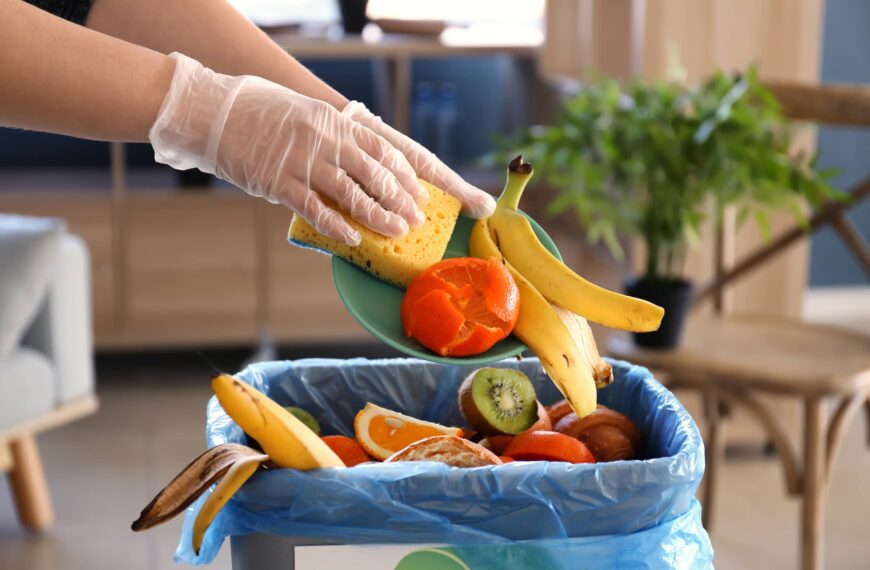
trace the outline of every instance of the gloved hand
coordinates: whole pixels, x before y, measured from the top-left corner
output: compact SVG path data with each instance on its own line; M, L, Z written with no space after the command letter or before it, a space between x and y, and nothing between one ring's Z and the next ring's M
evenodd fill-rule
M424 147L405 135L385 124L381 118L373 114L360 102L352 101L343 109L342 114L361 124L385 139L403 154L414 169L418 177L438 187L457 198L463 205L463 213L474 218L484 218L492 214L495 208L495 201L492 196L468 183Z
M177 60L174 76L149 136L157 161L179 169L196 168L233 183L253 195L288 206L323 234L350 245L358 245L361 236L338 213L323 202L321 195L328 198L366 227L390 237L400 237L426 220L417 202L423 203L428 196L405 157L382 138L325 103L257 77L221 75L180 54L171 54Z

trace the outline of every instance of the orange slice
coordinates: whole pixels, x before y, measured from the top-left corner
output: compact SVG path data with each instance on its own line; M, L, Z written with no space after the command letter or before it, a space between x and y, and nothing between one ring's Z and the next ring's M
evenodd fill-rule
M382 461L413 443L432 436L446 435L462 437L462 429L447 427L434 423L421 420L368 403L357 415L354 422L356 441L373 457Z

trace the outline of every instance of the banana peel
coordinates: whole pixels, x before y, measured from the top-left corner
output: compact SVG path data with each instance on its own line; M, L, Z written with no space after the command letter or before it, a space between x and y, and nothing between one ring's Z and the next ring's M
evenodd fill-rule
M303 470L307 470L325 467L346 467L340 458L311 430L289 411L249 384L228 374L220 374L212 379L212 387L222 407L245 432L258 441L273 462L282 467Z
M520 289L520 314L513 332L539 357L548 374L566 398L577 416L581 418L595 410L597 397L595 391L613 382L613 369L601 357L587 319L615 328L640 332L657 330L664 313L662 308L648 302L604 289L582 278L546 249L535 234L529 220L518 211L519 200L533 173L533 166L518 156L509 165L507 181L494 213L488 218L476 222L470 238L470 254L487 260L494 256L509 268Z
M470 255L484 259L495 258L503 262L512 274L520 292L520 306L518 318L513 333L537 355L548 375L569 403L577 416L582 418L595 411L597 403L596 387L591 365L553 307L523 275L518 272L505 260L493 239L488 226L488 219L481 219L476 222L472 229L469 245Z
M518 211L518 203L526 186L533 174L532 165L523 161L521 154L510 163L507 182L496 209L488 221L495 242L506 260L535 286L545 298L591 321L613 328L636 332L650 332L658 329L665 311L660 307L647 301L611 291L594 284L577 274L551 253L538 239L528 219Z
M259 452L244 445L229 443L216 446L204 452L195 459L167 484L141 512L139 518L131 524L132 531L143 531L158 525L176 516L189 506L214 483L224 477L235 464L251 458L265 457Z
M590 364L596 387L601 389L611 384L614 380L612 366L601 358L591 328L585 318L551 302L554 310L565 325L577 345L579 350Z
M180 513L189 506L213 484L217 482L216 487L200 508L194 523L192 543L194 550L198 555L205 532L219 511L239 488L262 466L269 462L269 456L243 445L230 443L216 446L203 453L186 467L141 511L140 517L130 525L133 531L143 531L167 521Z
M290 412L245 382L227 374L220 374L212 379L213 390L224 409L246 433L257 440L264 449L265 454L244 445L229 443L213 447L196 458L171 481L142 511L139 518L130 525L133 531L143 531L158 525L178 515L216 482L215 488L200 508L194 523L192 539L194 551L198 554L207 530L218 513L247 480L263 467L269 468L280 467L307 470L325 467L344 468L344 463L316 434Z
M226 474L220 481L201 507L194 522L192 537L193 549L198 556L207 529L220 510L241 487L258 469L262 463L268 459L268 455L257 455L243 458L232 465Z

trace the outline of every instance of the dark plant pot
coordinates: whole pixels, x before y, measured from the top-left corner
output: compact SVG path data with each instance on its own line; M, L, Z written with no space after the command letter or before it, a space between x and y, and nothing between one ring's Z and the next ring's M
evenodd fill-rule
M188 169L190 170L177 171L177 177L179 186L189 189L192 188L204 188L209 186L213 180L213 176L196 169Z
M367 0L338 0L340 12L345 33L360 34L369 20L366 15Z
M664 308L665 312L660 328L656 331L647 333L634 333L634 342L639 347L655 349L668 349L678 346L686 316L692 296L693 287L691 281L681 280L652 280L643 278L626 284L626 294L649 301Z

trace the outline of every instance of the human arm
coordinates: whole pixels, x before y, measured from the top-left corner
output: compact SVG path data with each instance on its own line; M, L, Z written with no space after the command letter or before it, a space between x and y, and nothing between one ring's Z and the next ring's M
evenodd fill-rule
M0 125L64 134L98 140L151 141L158 161L180 168L199 168L230 181L250 193L290 207L326 235L351 244L359 241L359 234L320 198L327 196L364 225L383 234L398 237L423 220L413 197L423 192L405 158L382 139L347 118L326 103L305 96L257 77L218 75L192 59L180 57L187 65L177 67L175 58L70 23L17 0L0 0L0 15L5 23L0 45Z
M173 75L175 62L165 55L67 22L19 0L0 0L0 16L3 20L3 30L0 37L0 125L50 132L97 140L145 142Z
M87 27L163 53L180 52L198 60L215 71L230 75L254 75L267 79L310 97L324 101L341 111L347 104L347 99L308 70L225 0L95 0L86 22Z
M89 27L163 52L180 51L203 62L215 70L232 75L249 74L260 76L316 99L325 101L352 119L385 139L403 154L419 177L432 183L460 199L465 213L475 217L486 217L494 210L495 203L491 196L465 182L462 178L421 145L392 128L357 102L351 102L315 76L224 0L151 0L144 2L137 0L96 0L87 21Z

